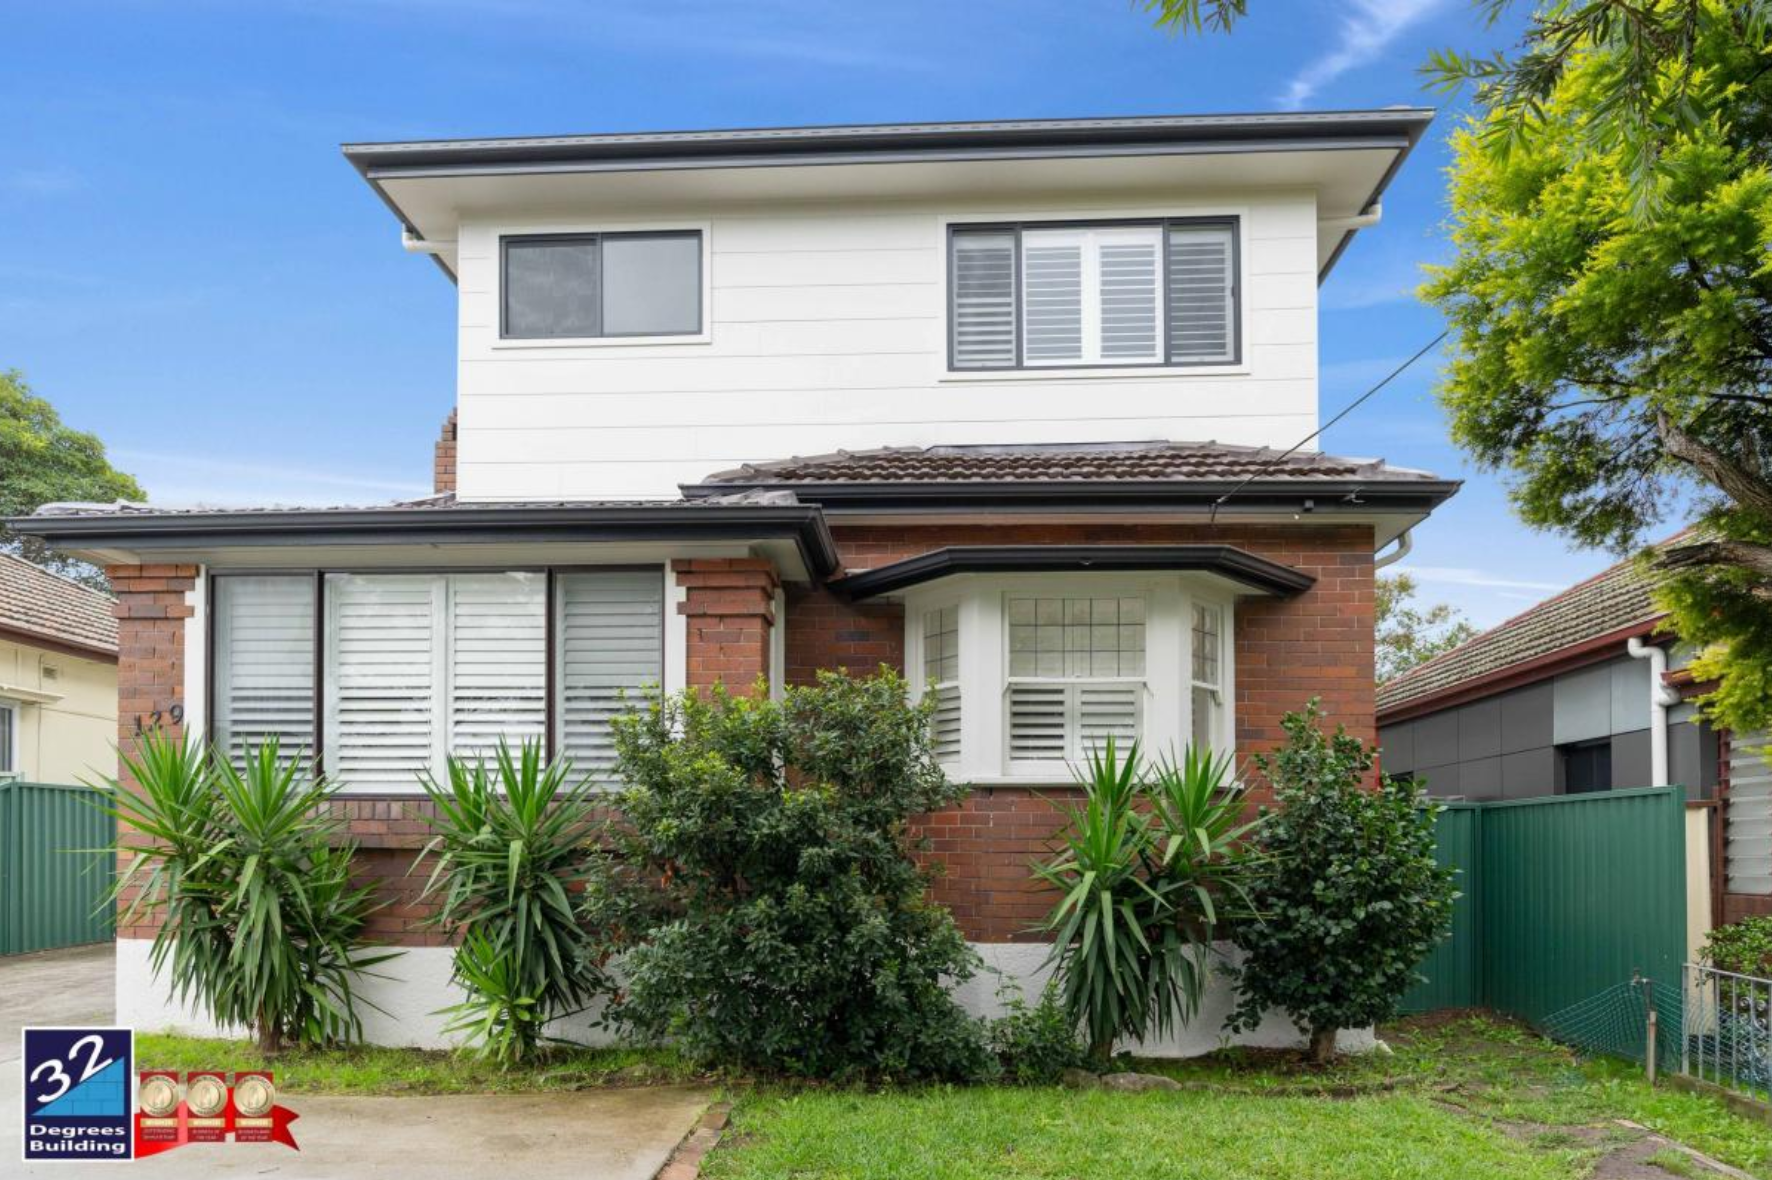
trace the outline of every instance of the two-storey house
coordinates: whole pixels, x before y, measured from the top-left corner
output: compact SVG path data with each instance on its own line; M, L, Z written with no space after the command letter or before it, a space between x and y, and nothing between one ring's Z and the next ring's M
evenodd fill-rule
M446 995L449 953L422 930L407 865L424 829L413 813L417 774L503 738L534 739L600 773L610 765L609 719L625 689L803 684L820 669L896 667L941 701L935 740L952 776L976 788L956 813L929 817L943 900L991 964L1026 972L1044 956L1026 930L1047 904L1027 878L1079 756L1110 733L1168 752L1191 741L1243 756L1277 741L1280 715L1319 695L1336 721L1372 738L1374 559L1457 487L1418 471L1318 453L1318 291L1355 234L1378 224L1381 195L1432 116L1403 110L805 128L348 145L344 153L393 215L405 249L428 257L459 292L459 385L431 499L372 508L240 511L74 510L30 520L27 529L110 567L120 598L124 740L140 715L171 717L233 749L269 733L317 752L391 898L377 933L411 949L374 996L373 1037L432 1044ZM148 1026L169 1018L137 928L118 943L123 1017Z

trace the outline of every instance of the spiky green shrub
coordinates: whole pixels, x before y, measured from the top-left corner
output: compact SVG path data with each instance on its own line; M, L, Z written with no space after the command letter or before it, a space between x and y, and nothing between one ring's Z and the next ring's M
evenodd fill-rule
M219 1024L249 1027L266 1053L277 1052L285 1041L321 1045L361 1038L356 981L392 954L369 949L363 935L374 906L370 887L353 885L348 874L355 847L342 838L343 821L325 806L335 791L301 756L284 759L274 738L246 751L241 767L187 737L176 740L157 729L142 736L135 754L119 754L135 790L111 780L109 811L119 822L118 850L130 859L113 886L111 904L123 899L123 924L154 916L159 922L150 952L153 969L168 976L174 996L199 1008Z
M977 961L947 911L927 898L928 877L911 856L910 818L952 804L964 794L943 777L928 744L929 706L912 703L903 679L885 670L868 680L823 673L816 686L790 688L781 702L714 691L656 698L615 725L623 823L615 831L617 848L587 894L586 913L619 958L624 985L610 1017L636 1036L671 1039L697 1059L763 1073L825 1078L973 1078L991 1071L982 1023L965 1015L947 989L973 975Z
M432 862L422 896L437 899L438 908L428 921L458 938L453 975L468 997L448 1010L447 1032L461 1032L478 1051L509 1064L530 1059L545 1042L548 1022L586 1010L606 982L588 933L578 918L573 894L584 883L595 824L593 789L588 776L576 775L564 759L544 765L539 743L526 741L516 755L501 741L493 761L447 758L445 782L421 775L421 783L434 808L429 820L433 833L413 867Z
M1068 810L1061 848L1053 859L1035 867L1035 876L1060 895L1041 926L1053 939L1051 957L1059 999L1070 1020L1085 1031L1093 1063L1106 1064L1116 1040L1161 1038L1196 1016L1213 964L1213 942L1222 923L1247 915L1248 835L1241 787L1230 781L1230 761L1188 748L1181 761L1144 765L1136 741L1121 755L1111 737L1102 750L1090 752L1086 772L1078 775L1084 803Z

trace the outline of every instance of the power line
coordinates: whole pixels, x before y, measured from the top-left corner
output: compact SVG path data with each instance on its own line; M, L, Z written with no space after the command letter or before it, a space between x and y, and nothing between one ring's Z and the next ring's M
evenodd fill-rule
M1209 514L1209 523L1215 523L1218 509L1249 485L1340 421L1440 344L1450 332L1444 330L1381 380L1308 435L1250 475L1235 487L1212 503Z

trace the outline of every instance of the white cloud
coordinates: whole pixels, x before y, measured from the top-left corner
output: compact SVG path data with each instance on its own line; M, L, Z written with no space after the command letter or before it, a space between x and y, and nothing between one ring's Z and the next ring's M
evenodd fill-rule
M1441 0L1353 0L1347 13L1342 19L1336 44L1327 54L1313 61L1291 79L1278 101L1287 109L1299 109L1312 99L1318 91L1347 72L1366 65L1378 57L1405 28L1419 20L1439 4Z
M1536 591L1549 594L1564 589L1566 584L1499 577L1483 570L1461 567L1415 566L1411 565L1398 568L1397 573L1406 573L1420 582L1518 591Z

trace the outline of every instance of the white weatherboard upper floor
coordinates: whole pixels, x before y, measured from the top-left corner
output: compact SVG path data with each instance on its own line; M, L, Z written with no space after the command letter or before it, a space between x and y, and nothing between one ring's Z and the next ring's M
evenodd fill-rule
M1317 286L1353 231L1373 223L1382 187L1427 121L1424 112L1390 111L1321 116L1065 121L352 146L346 152L402 217L409 247L433 254L460 287L457 495L469 501L670 497L711 472L783 456L891 446L1171 439L1288 447L1318 425Z

